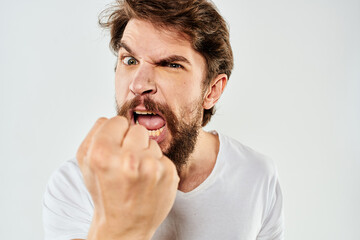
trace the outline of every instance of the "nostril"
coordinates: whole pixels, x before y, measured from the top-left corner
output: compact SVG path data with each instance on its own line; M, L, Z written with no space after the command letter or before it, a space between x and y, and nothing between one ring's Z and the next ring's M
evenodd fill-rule
M141 94L148 94L152 92L154 90L150 89L145 91Z

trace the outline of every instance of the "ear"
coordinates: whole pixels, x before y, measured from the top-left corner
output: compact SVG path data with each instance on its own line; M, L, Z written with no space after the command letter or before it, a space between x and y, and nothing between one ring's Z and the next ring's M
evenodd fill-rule
M204 97L204 100L203 105L204 109L209 109L213 107L219 99L223 92L227 83L228 79L226 74L220 74L214 78L211 82L210 86L208 88Z

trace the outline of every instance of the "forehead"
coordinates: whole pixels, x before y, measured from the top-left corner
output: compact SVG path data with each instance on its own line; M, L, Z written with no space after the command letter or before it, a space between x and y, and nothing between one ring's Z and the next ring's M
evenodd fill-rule
M184 34L182 34L172 29L160 28L151 23L147 21L136 19L131 19L128 23L124 31L123 36L121 41L123 42L133 50L135 54L139 55L140 57L161 58L170 55L174 54L179 55L186 57L190 61L196 62L199 61L204 64L205 60L201 54L194 50L188 37Z
M169 28L160 27L148 21L133 18L129 20L128 24L127 24L123 34L123 39L129 37L134 37L138 36L145 37L149 40L156 40L165 41L173 44L180 45L186 45L191 47L190 38L186 35L179 32L169 27Z

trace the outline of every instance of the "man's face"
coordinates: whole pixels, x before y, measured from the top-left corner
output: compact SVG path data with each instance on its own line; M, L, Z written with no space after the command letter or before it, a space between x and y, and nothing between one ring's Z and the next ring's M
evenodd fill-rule
M191 47L190 42L176 32L157 28L149 22L133 19L126 26L121 43L116 71L116 99L118 114L126 116L132 124L139 123L148 129L150 138L156 140L164 153L180 167L194 149L199 128L201 127L203 108L203 90L202 81L205 75L205 59Z

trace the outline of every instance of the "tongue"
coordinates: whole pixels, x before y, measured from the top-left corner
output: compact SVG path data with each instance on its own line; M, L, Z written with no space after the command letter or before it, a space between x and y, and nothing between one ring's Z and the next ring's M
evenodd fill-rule
M164 126L165 124L165 122L163 118L158 115L139 115L138 114L137 119L140 125L142 125L149 130L156 130Z

